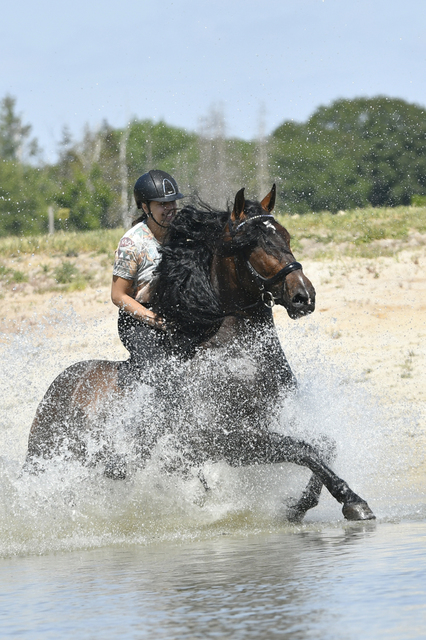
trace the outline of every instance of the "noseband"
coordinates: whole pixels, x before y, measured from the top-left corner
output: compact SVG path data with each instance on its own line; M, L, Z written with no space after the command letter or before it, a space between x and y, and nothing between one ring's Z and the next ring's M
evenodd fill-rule
M261 294L261 300L266 307L273 307L275 303L275 299L269 288L271 286L280 280L284 280L293 271L302 269L301 263L294 261L288 264L274 275L268 278L266 278L259 273L253 266L247 257L246 264L249 272L258 286ZM253 220L268 218L274 218L274 216L270 214L263 214L249 218L238 224L235 230L231 230L231 235L235 235L241 227ZM237 274L240 280L237 263L235 263L237 268Z
M283 280L293 271L302 269L301 263L294 261L288 264L273 276L266 278L256 271L247 258L246 265L250 273L253 277L255 281L259 286L259 290L261 294L262 302L268 307L274 306L275 300L273 295L269 288L271 286L281 279Z

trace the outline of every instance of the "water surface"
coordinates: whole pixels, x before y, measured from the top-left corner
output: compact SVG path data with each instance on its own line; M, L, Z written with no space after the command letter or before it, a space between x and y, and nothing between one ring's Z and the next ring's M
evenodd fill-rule
M223 535L211 540L114 547L23 558L4 559L0 562L2 611L0 618L2 637L57 638L268 638L405 639L424 638L426 626L426 522L410 522L308 527L267 534Z

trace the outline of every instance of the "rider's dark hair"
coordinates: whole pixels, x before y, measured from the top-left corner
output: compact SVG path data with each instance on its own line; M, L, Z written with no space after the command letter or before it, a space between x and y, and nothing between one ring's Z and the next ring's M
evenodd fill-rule
M148 214L144 212L143 214L136 219L132 221L132 225L130 226L134 227L137 224L141 222L143 222L148 219Z

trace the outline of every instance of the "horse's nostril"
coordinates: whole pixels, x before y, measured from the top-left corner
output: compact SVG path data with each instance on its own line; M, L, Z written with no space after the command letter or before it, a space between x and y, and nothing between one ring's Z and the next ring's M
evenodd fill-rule
M301 294L297 294L293 297L292 302L292 304L297 307L298 306L305 306L309 304L310 303L310 299L308 297Z

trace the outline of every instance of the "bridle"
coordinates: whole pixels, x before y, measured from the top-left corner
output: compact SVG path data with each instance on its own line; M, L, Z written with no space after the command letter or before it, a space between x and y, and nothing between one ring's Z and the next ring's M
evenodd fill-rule
M268 278L261 275L253 266L250 262L249 256L245 255L245 264L244 265L258 287L259 296L255 302L247 305L241 306L234 301L232 310L220 312L212 321L210 330L213 336L218 327L214 325L219 321L223 321L227 317L237 317L246 318L246 312L258 308L264 307L271 309L275 304L275 298L270 288L279 280L283 280L291 273L296 270L301 270L302 266L299 262L293 261L287 264L275 274ZM252 221L261 219L274 218L272 214L260 214L247 219L237 224L233 223L230 219L227 220L224 229L226 240L232 240L241 228ZM242 263L238 260L238 254L228 253L228 249L224 254L234 260L235 272L240 285L243 286L243 275L241 272ZM166 325L166 333L170 333L169 325ZM196 240L187 238L187 242L194 242ZM228 231L225 230L228 225Z
M269 287L270 287L280 280L284 280L291 273L296 270L302 270L302 264L296 261L291 262L271 277L266 278L257 271L250 262L249 258L246 258L245 263L248 270L253 279L259 287L260 296L260 300L267 308L272 308L275 303L275 298ZM234 230L230 224L230 232L231 236L235 236L239 229L246 224L254 220L269 218L275 219L272 214L261 214L247 219L237 225ZM234 257L234 262L238 279L241 281L241 277L239 272L238 263ZM244 308L243 310L251 308L259 304L259 302L257 302Z
M255 268L250 263L249 259L246 259L246 265L250 273L259 287L263 304L268 307L273 307L275 303L275 299L272 292L269 290L269 286L271 286L281 279L283 280L293 271L302 269L301 263L294 261L288 264L273 276L266 278L259 274Z

